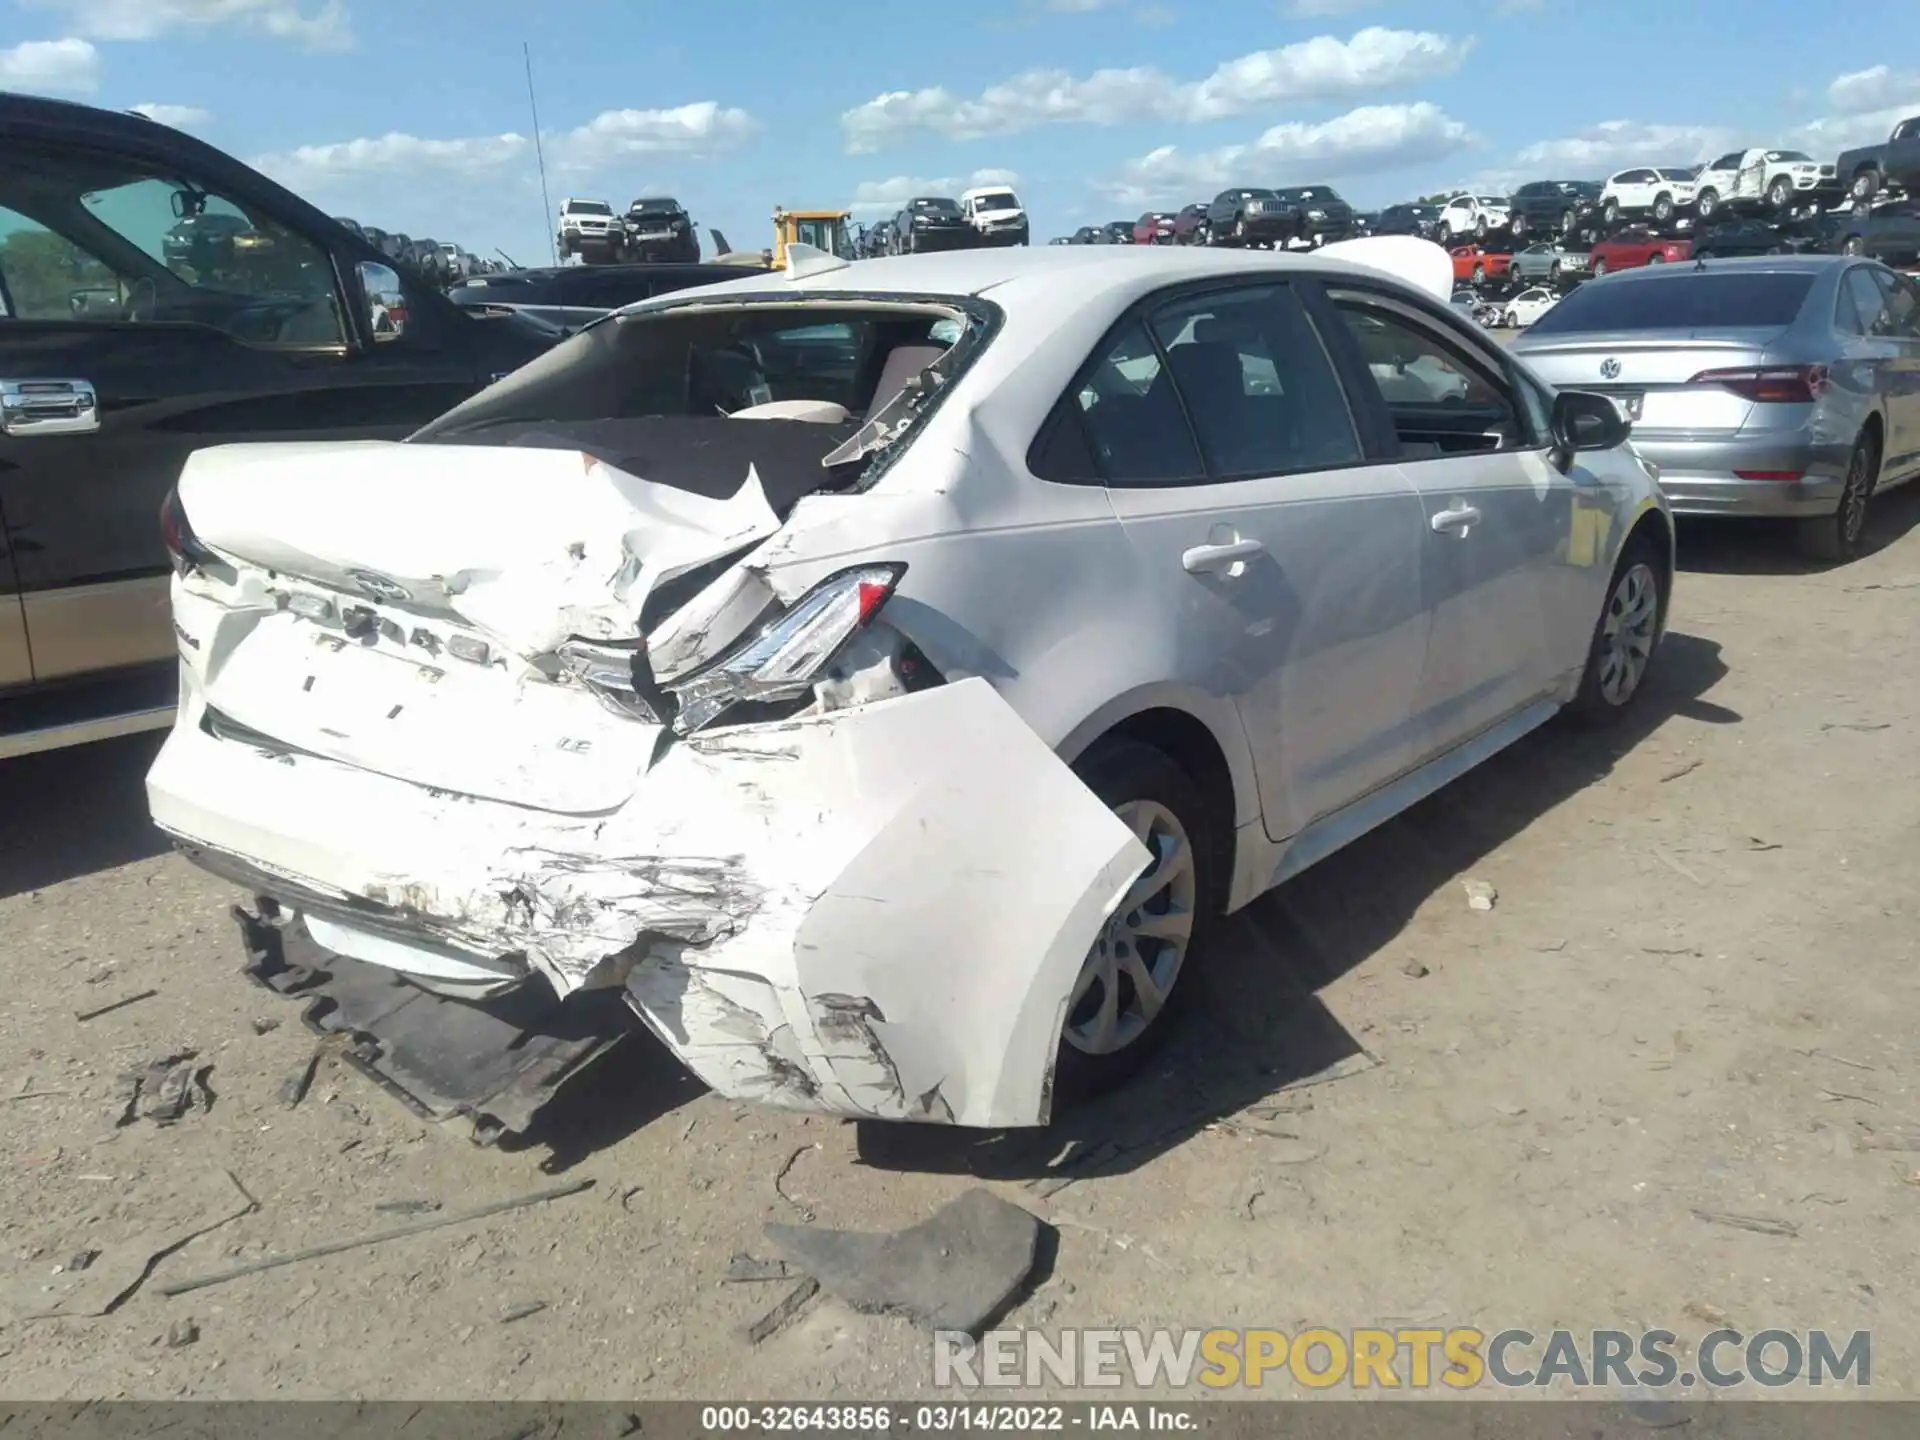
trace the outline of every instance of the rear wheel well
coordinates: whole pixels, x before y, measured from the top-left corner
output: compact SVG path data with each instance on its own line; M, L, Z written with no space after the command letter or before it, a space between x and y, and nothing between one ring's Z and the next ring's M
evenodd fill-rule
M1872 478L1877 489L1879 463L1884 455L1885 438L1882 418L1877 412L1869 415L1862 428L1862 436L1871 435L1873 444L1876 473Z
M1209 818L1219 825L1222 844L1229 843L1237 820L1232 774L1218 742L1205 724L1184 711L1158 707L1132 715L1105 732L1084 750L1082 760L1114 741L1129 741L1144 744L1160 751L1182 768L1200 791L1209 809Z

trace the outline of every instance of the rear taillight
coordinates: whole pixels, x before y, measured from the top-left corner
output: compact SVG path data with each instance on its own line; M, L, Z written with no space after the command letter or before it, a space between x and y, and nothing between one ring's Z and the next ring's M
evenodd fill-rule
M176 487L168 491L160 510L160 525L162 537L176 573L184 576L216 557L194 535Z
M1717 385L1758 403L1811 403L1825 393L1830 382L1828 367L1819 363L1804 366L1716 369L1696 373L1688 383Z

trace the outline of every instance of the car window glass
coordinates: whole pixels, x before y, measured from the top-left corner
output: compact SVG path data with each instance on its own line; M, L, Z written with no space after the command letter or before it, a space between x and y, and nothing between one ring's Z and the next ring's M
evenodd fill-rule
M122 319L128 295L128 278L116 273L105 263L67 239L13 211L0 206L0 280L12 300L14 318L26 320Z
M1523 442L1525 434L1504 386L1454 344L1398 311L1355 294L1336 294L1334 301L1392 418L1407 459L1432 458L1436 445L1441 455L1512 449Z
M1912 284L1884 271L1875 271L1873 277L1885 293L1884 329L1874 333L1883 333L1905 339L1920 339L1920 297Z
M1288 286L1212 294L1175 303L1155 313L1151 322L1212 476L1279 475L1359 463L1363 453L1338 378L1299 299Z
M1165 483L1199 479L1204 472L1193 437L1158 352L1144 326L1136 322L1125 327L1076 392L1076 398L1101 476L1113 483Z
M1887 297L1875 280L1873 273L1867 267L1856 267L1846 273L1845 286L1857 316L1861 333L1868 335L1883 336L1890 334Z

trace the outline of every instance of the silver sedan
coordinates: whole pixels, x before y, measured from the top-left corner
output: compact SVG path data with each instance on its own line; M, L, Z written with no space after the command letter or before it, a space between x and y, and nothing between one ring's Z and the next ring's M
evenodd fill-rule
M1920 287L1881 264L1846 256L1781 256L1694 262L1624 272L1585 284L1545 315L1511 348L1550 383L1608 393L1633 424L1633 445L1660 469L1662 485L1675 513L1794 518L1804 552L1817 559L1844 560L1857 553L1871 497L1920 474Z
M1571 247L1557 241L1538 243L1525 247L1514 254L1511 266L1512 278L1523 285L1557 283L1563 278L1585 278L1589 272L1589 249Z

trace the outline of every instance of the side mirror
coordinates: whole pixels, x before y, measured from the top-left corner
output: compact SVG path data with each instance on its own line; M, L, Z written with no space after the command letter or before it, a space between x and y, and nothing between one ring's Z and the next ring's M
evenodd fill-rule
M399 339L405 332L407 323L405 293L399 275L389 266L373 262L358 262L357 273L364 301L369 327L377 344Z
M1625 442L1630 435L1631 425L1611 398L1599 393L1576 390L1564 390L1556 393L1551 414L1551 430L1556 452L1564 458L1578 452L1611 449Z

